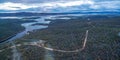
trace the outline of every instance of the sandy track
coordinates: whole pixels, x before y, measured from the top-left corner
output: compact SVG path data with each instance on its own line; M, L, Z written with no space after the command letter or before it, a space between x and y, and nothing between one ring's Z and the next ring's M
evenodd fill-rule
M67 52L65 53L69 52L68 53L72 52L70 53L74 52L78 52L84 50L87 42L88 34L89 30L86 30L85 38L83 44L82 48L71 51L63 50L56 49L44 46L43 42L42 44L35 42L27 45L32 45L37 46L43 48L47 50L59 52Z
M43 48L47 50L59 52L67 52L65 53L70 52L68 53L72 52L70 53L74 52L78 52L84 50L86 46L88 36L89 30L86 30L85 38L83 44L82 48L71 51L63 50L56 49L48 47L47 48L44 44L45 42L46 41L42 40L34 42L31 42L22 44L23 45L30 45L37 46L41 48ZM8 48L13 48L13 54L14 52L13 57L14 59L12 60L20 60L16 58L20 58L20 53L17 51L16 46L21 46L21 44L18 44L17 45L13 44L14 45ZM1 50L0 49L1 52L5 50L5 49ZM41 41L45 41L43 42Z
M13 60L20 60L21 56L20 52L18 52L18 51L15 44L14 43L13 41L12 43L13 47L12 45L13 49L12 51L13 53Z
M82 48L71 51L62 50L56 49L51 48L43 46L43 48L51 51L64 52L78 52L84 50L85 48L88 36L88 34L89 30L86 30L85 38L83 44ZM38 44L37 46L39 46Z

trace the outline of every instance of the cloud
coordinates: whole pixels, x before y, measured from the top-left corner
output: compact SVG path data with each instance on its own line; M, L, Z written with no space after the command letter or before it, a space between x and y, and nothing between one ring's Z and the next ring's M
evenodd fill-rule
M90 4L90 5L94 3L93 1L89 0L82 0L78 1L71 1L65 2L67 1L63 2L55 2L45 3L44 2L42 6L47 7L47 6L54 7L65 7L78 6L86 4Z
M96 0L98 1L94 0L56 0L58 1L54 0L49 2L35 3L20 3L10 2L0 3L0 10L15 11L22 11L20 10L25 11L26 11L30 9L31 10L40 11L38 12L43 11L49 11L47 12L54 11L64 11L62 12L66 11L70 12L68 11L74 11L72 10L77 11L92 11L90 10L97 11L106 11L110 10L113 11L111 10L117 11L115 10L120 9L120 1L117 0L113 1L105 0L107 1L103 0L100 1ZM44 0L46 1L48 0Z
M97 2L90 6L92 7L89 8L98 9L119 9L120 7L120 1L103 1L99 2L97 4Z
M93 2L91 1L86 1L82 0L80 1L71 1L65 2L67 1L58 2L54 2L44 3L40 3L28 4L16 3L8 2L2 3L1 2L0 7L1 5L0 10L20 10L33 8L37 8L50 9L59 7L64 8L74 6L79 6L85 4L93 4Z
M32 5L27 5L19 3L5 2L7 3L4 3L0 4L0 10L19 10L32 8L36 8L38 6Z

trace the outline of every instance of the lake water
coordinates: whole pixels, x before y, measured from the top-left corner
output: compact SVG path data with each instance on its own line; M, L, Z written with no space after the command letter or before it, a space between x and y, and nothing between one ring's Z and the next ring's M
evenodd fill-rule
M9 42L13 40L15 40L24 36L27 34L29 33L27 32L32 32L34 30L46 28L49 26L45 25L32 25L38 23L48 24L52 21L46 21L44 20L49 18L50 20L51 16L42 16L39 18L34 20L37 22L30 22L21 24L21 26L25 27L25 30L17 34L13 37L4 42L1 43ZM18 16L18 18L19 18L19 17ZM20 16L20 18L21 18L21 17Z

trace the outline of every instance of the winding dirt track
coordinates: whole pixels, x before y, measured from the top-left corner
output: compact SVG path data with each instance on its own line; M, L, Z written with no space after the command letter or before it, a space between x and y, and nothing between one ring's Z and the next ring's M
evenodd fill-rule
M15 55L18 55L13 57L18 57L19 54L17 50L16 51L16 46L29 45L37 46L41 48L43 48L50 51L63 52L67 53L68 51L68 53L77 52L84 50L86 46L88 36L89 30L86 30L85 38L83 44L82 48L71 51L63 50L56 49L48 47L47 47L43 44L46 42L41 42L41 40L36 42L25 43L21 45L22 44L18 44L10 47L8 48L13 48ZM2 50L1 51L1 52L5 50L6 49ZM43 39L42 41L44 41ZM18 58L18 60L19 60L19 59Z
M20 60L21 55L18 51L15 44L13 43L15 42L12 42L13 48L12 53L13 51L13 60Z
M82 48L71 51L63 50L56 49L49 47L48 47L44 45L45 43L45 41L43 40L38 41L34 42L25 43L23 44L19 44L15 45L12 41L12 45L14 46L8 47L14 49L12 50L13 54L13 60L20 60L21 58L21 56L20 51L19 53L16 47L16 46L29 45L37 46L41 48L43 48L50 51L60 52L65 53L72 53L79 52L85 49L87 41L89 30L86 30L85 38L83 44ZM9 48L4 49L0 50L0 52L4 51L5 50ZM42 43L42 41L43 41L43 42Z
M8 48L13 48L14 52L18 52L16 50L16 46L26 45L30 45L37 46L41 48L43 48L50 51L63 52L69 52L67 53L78 52L84 50L86 46L88 36L89 30L86 30L85 38L83 44L82 48L71 51L63 50L56 49L48 47L47 48L44 44L44 42L39 41L27 43L21 44L17 44L15 47L15 45ZM0 51L1 52L5 50L5 49L1 50ZM6 49L8 49L7 47ZM17 55L16 57L18 57ZM44 41L44 40L43 39L43 41ZM18 53L17 54L18 56Z
M48 47L42 46L43 48L51 51L64 52L78 52L84 50L85 48L88 36L88 34L89 30L86 30L86 32L84 42L82 48L71 51L62 50L50 48ZM37 46L39 46L38 44Z

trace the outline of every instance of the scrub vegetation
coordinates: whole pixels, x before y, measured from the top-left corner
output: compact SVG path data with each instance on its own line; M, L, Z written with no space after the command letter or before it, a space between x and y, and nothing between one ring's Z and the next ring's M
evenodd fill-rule
M46 44L49 44L53 47L51 48L62 50L73 50L78 49L82 47L85 36L85 34L86 30L90 30L89 31L88 37L85 49L82 51L81 51L74 53L66 53L53 51L55 60L119 60L120 54L120 36L118 36L118 34L120 31L120 17L118 16L112 16L102 15L104 16L99 15L96 15L92 16L76 16L78 17L72 16L67 16L65 17L70 17L72 18L68 20L62 19L51 20L53 21L50 23L48 28L36 31L30 33L30 35L26 35L26 36L19 40L17 41L24 41L24 39L41 39L46 41Z
M54 57L55 60L120 60L120 37L118 34L120 31L120 16L115 16L109 15L111 16L105 15L90 15L92 16L87 15L85 16L61 16L64 17L68 17L72 19L55 19L50 23L48 28L43 29L31 32L23 37L19 39L14 41L16 45L19 44L21 44L21 46L19 46L17 47L20 52L21 52L22 58L24 60L44 60L44 58L42 58L46 55L45 53L45 49L41 47L28 45L22 45L23 44L27 42L32 42L42 40L46 41L45 42L45 47L47 44L51 45L51 48L61 50L70 51L82 48L85 37L86 31L86 30L90 31L88 32L88 36L85 48L81 51L75 52L61 52L52 50L50 51L48 49L48 51L53 53L54 54L50 54L50 56Z

